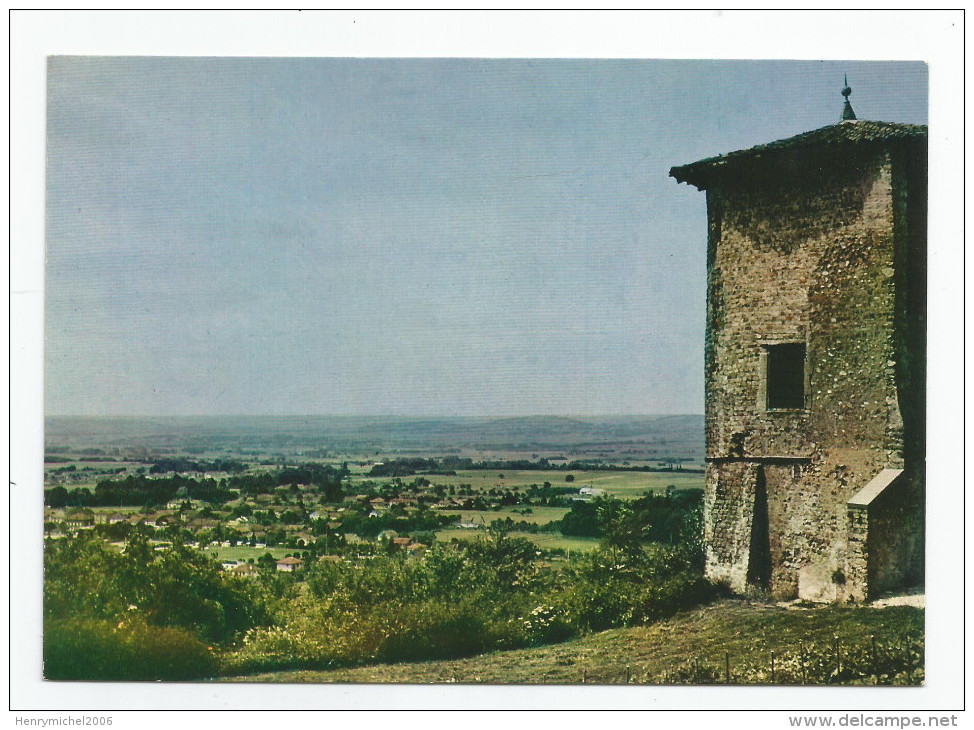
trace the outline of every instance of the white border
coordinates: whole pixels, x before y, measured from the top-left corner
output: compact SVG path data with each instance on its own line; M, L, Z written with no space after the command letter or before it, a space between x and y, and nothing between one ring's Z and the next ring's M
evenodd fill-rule
M11 541L18 549L12 560L11 704L20 716L49 717L54 709L346 709L353 708L552 709L585 708L637 709L848 710L957 710L962 705L963 648L960 639L964 605L961 584L963 466L960 322L962 286L962 162L963 14L955 12L854 11L463 12L117 12L15 11L10 15L11 125L11 424ZM46 684L39 680L40 513L38 495L42 481L42 368L45 57L49 54L456 57L747 58L925 60L930 63L930 328L928 570L927 687L917 689L597 688L559 687L532 688L195 685ZM702 721L786 728L781 713L747 714L698 717ZM234 712L197 718L217 726L267 721L271 718L240 718ZM694 720L682 713L670 719L674 725ZM161 714L150 721L167 722Z

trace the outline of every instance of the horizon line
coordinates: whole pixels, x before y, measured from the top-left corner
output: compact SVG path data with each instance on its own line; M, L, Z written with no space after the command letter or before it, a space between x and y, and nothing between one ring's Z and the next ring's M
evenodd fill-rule
M635 418L683 416L704 416L704 412L696 413L687 412L675 413L646 413L621 414L605 413L541 413L519 414L422 414L410 415L387 413L343 414L316 413L312 414L236 413L196 414L187 413L175 414L44 414L43 418L141 419L164 418L392 418L415 419L504 419L527 418Z

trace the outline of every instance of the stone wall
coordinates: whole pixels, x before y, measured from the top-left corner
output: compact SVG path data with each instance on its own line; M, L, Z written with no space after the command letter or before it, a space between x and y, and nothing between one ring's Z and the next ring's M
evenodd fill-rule
M706 574L713 580L726 584L736 591L745 591L752 525L756 478L756 465L743 462L732 462L725 464L710 464L706 476L704 500L704 539L706 547Z
M923 579L923 536L922 521L923 517L922 488L913 477L907 476L883 494L869 509L869 549L867 598L871 598L901 586L918 585Z
M846 556L845 583L842 597L851 600L864 600L874 598L886 591L905 586L915 586L922 583L924 575L923 554L923 495L922 480L915 474L906 473L894 482L867 505L849 503L847 514L848 551Z

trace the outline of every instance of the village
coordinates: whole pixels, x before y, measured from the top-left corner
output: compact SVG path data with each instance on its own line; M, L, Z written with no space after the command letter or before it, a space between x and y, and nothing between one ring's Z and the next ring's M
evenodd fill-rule
M591 471L541 470L488 471L480 469L388 477L387 472L403 470L402 462L348 462L306 466L316 476L304 483L272 484L301 474L300 467L274 469L265 465L230 462L228 471L161 472L160 467L187 465L159 459L149 467L138 462L52 462L47 467L43 534L52 540L87 532L97 534L121 550L130 536L142 533L161 551L176 541L218 560L225 571L248 577L272 571L302 575L306 567L320 560L365 559L374 555L399 553L420 558L435 541L466 541L492 530L526 537L537 545L539 553L555 559L597 547L596 535L562 535L561 522L576 503L589 504L598 498L640 496L639 485L644 493L673 494L677 489L696 496L702 483L702 469L676 462L655 462L653 472L602 467ZM173 494L164 501L132 505L137 488L156 489L152 494ZM261 474L271 482L255 489L252 480ZM119 495L107 505L105 495L112 490Z

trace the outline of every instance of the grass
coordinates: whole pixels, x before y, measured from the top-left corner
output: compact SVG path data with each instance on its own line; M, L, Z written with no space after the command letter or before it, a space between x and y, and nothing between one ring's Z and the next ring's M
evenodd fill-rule
M96 514L109 515L122 515L131 516L145 514L144 507L134 506L97 506L88 508ZM69 511L73 510L84 509L72 506L57 509L65 509ZM46 507L46 509L51 510L55 508ZM153 513L157 510L151 510Z
M456 476L432 476L426 477L434 484L452 485L469 484L475 488L485 489L494 488L505 489L517 487L523 488L533 485L542 485L547 481L554 486L570 486L577 489L587 485L602 489L608 494L621 497L638 497L648 490L664 489L671 484L678 489L702 488L704 475L699 473L669 472L597 471L504 471L470 470L457 472ZM565 477L571 473L575 478L572 483L565 482ZM505 478L500 478L502 472Z
M573 537L563 536L559 533L545 533L537 534L515 531L505 533L510 537L522 537L530 541L541 549L547 550L558 549L585 552L595 549L599 544L599 538ZM453 539L461 540L474 540L485 535L482 530L461 528L437 531L436 536L438 542L449 542Z
M704 473L668 472L581 472L576 474L575 484L579 486L592 486L602 490L606 495L624 499L632 499L640 497L647 491L663 491L666 487L671 485L678 489L702 489L704 485Z
M399 683L579 684L583 681L602 684L625 683L627 666L633 683L659 683L664 675L697 660L724 673L725 651L730 656L732 684L735 672L746 666L763 666L769 662L771 650L779 657L798 652L801 645L830 646L835 635L844 646L868 641L873 634L881 641L896 640L905 633L922 637L924 622L924 610L905 606L881 608L832 606L808 608L789 608L740 600L725 600L648 626L602 632L558 645L483 655L471 659L378 665L329 671L298 671L263 674L224 681L283 682Z
M503 520L509 517L514 522L522 521L542 525L561 519L570 509L563 507L532 506L530 507L503 507L497 510L453 510L449 509L437 510L441 515L454 516L457 520L481 524L481 518L486 525L497 519ZM525 509L530 509L531 513L525 514L520 513Z
M245 562L251 558L255 560L269 552L276 560L285 557L288 553L293 554L297 550L290 548L275 547L269 548L254 548L249 546L215 547L211 546L203 549L204 553L218 560L235 560ZM301 551L300 547L297 552Z
M642 496L645 491L664 490L669 484L678 489L704 488L704 474L683 472L592 471L576 470L571 471L557 470L550 471L528 470L462 470L453 475L422 475L434 485L453 486L457 487L461 484L468 484L475 489L523 489L532 485L542 486L547 480L553 486L569 486L577 489L587 485L601 489L607 494L622 498L634 498ZM391 482L391 478L361 476L355 475L352 482L373 481L379 483ZM571 473L575 478L572 483L565 482L565 476ZM405 477L403 481L410 481L412 477Z

